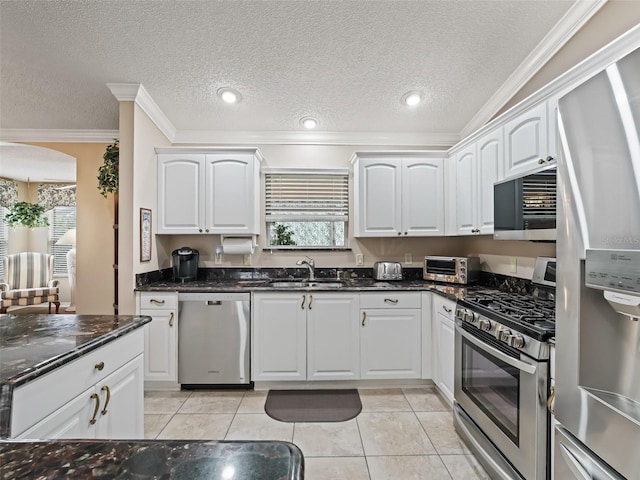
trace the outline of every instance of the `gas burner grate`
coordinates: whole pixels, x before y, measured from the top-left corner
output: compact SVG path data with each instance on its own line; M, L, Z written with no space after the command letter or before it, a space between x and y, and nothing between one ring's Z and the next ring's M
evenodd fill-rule
M499 316L518 322L534 325L539 328L546 330L553 330L555 327L555 306L554 301L523 294L513 294L501 292L492 292L490 293L481 293L464 297L464 302L470 306L478 306L493 312Z

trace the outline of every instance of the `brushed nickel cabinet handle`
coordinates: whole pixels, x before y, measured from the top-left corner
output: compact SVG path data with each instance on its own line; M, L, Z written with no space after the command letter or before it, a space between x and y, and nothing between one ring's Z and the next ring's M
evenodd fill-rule
M109 387L105 385L101 389L101 391L106 391L106 399L103 410L101 412L102 415L106 415L107 411L107 408L110 401L110 391Z
M170 313L169 322L169 326L172 327L174 326L174 312L172 312Z
M366 316L366 312L363 312L362 319L362 324L363 328L365 326Z
M309 296L309 300L308 309L310 310L312 309L312 305L313 297L312 295Z
M103 370L105 365L103 361L99 362L100 363L95 364L94 368L99 371L101 371Z
M93 415L90 421L90 425L94 425L96 423L96 419L99 409L100 404L100 400L98 394L94 393L90 396L90 399L95 399L96 401L95 409L94 410Z
M541 158L538 160L538 164L544 164L545 162L545 160Z
M555 386L550 386L550 393L549 397L547 401L547 406L548 410L551 415L555 415L555 410L553 407L553 402L555 398Z
M398 303L398 299L394 299L386 298L384 300L385 303L396 305Z
M446 311L444 312L451 313L452 311L452 309L447 307L444 305L441 307Z
M301 309L304 309L306 299L306 295L303 295L302 298Z
M150 298L150 303L152 303L156 304L161 305L165 303L165 300L159 300L152 298L151 300Z

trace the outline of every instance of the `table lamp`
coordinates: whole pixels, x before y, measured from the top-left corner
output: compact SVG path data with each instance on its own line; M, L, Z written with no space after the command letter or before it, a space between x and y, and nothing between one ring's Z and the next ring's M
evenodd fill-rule
M56 242L56 245L72 245L72 248L67 252L66 256L68 275L70 294L70 305L65 310L65 312L74 313L76 312L75 301L75 291L76 269L76 251L75 247L76 243L76 228L71 228Z

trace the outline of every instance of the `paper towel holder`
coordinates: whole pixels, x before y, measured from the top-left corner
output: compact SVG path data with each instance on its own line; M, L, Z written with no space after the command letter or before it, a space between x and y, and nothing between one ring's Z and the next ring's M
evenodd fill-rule
M227 235L221 234L221 245L224 253L225 240L226 241L232 240L231 241L244 240L244 241L249 240L251 241L251 251L246 253L250 253L250 254L254 253L255 249L257 246L257 235L245 235L247 236L239 235Z

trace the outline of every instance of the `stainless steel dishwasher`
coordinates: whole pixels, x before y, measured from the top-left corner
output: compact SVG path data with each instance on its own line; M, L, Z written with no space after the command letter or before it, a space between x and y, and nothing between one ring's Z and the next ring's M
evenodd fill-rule
M178 332L178 381L185 388L193 388L209 386L250 386L250 293L179 293Z

